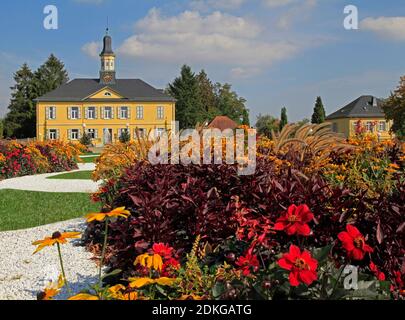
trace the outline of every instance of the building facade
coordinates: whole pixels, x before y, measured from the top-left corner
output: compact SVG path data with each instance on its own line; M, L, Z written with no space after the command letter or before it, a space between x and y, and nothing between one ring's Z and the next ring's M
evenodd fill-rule
M175 100L169 96L139 79L116 79L115 57L112 47L112 38L107 34L104 38L103 50L100 55L101 61L100 75L98 79L75 79L36 100L37 122L36 134L38 140L42 141L48 139L52 140L79 141L84 134L88 134L94 145L101 146L118 141L123 132L128 132L132 138L150 133L158 135L167 130L175 119Z
M390 132L392 124L392 121L387 121L382 107L383 101L373 96L370 95L366 96L361 96L344 107L326 117L326 121L331 123L333 131L341 134L345 137L348 138L353 136L360 132L365 132L372 133L382 140L390 139L392 136Z

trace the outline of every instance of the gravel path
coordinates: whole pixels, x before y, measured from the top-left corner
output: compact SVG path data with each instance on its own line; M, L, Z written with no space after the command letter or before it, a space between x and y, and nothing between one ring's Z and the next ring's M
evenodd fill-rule
M46 179L49 177L62 174L65 172L60 173L54 173L20 177L0 181L0 189L10 189L31 191L50 192L60 192L67 193L71 192L88 193L96 192L99 188L101 182L96 182L89 180L67 180L69 179L62 180ZM81 171L91 171L95 169L95 163L87 163L85 164L79 164L79 170L72 171L70 172Z
M56 231L83 231L85 227L84 219L72 220L25 230L2 232L0 234L0 300L35 300L37 292L44 289L51 280L56 280L60 273L58 256L56 247L48 247L33 256L35 248L31 243L51 235ZM97 267L95 263L89 259L93 256L82 247L78 246L80 240L77 239L62 247L62 253L64 260L66 274L72 289L75 293L87 288L87 284L93 284L97 282ZM62 292L58 299L66 299L66 292Z

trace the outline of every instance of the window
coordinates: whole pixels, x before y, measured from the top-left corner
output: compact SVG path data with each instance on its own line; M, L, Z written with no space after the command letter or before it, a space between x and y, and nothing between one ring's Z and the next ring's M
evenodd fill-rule
M338 132L338 124L335 122L333 122L332 125L332 131L336 133Z
M369 120L366 124L366 128L367 132L372 132L373 130L373 123L370 121Z
M70 112L70 119L79 119L79 107L71 107Z
M88 107L87 112L87 119L96 119L96 107Z
M49 132L49 139L52 140L57 140L58 138L58 133L56 129L50 129Z
M123 136L125 135L130 135L130 133L128 128L120 128L122 129L118 129L118 137L120 140L125 137ZM130 140L130 136L128 137Z
M384 121L380 121L379 124L379 132L383 132L387 131L386 122Z
M104 119L111 119L113 118L112 107L105 107L104 110Z
M165 129L163 128L157 128L156 131L156 137L161 137L165 131Z
M120 119L129 119L129 108L127 107L121 107L120 110Z
M48 107L48 119L51 120L55 120L56 118L56 107L52 106L50 107Z
M157 119L164 119L164 107L162 106L158 106L157 109Z
M136 118L139 119L143 119L144 117L144 111L143 106L137 106L136 111Z
M111 93L109 92L105 92L104 96L106 96L110 97L111 95Z
M96 129L88 129L87 131L87 135L91 138L89 139L96 139L97 137L97 133Z
M146 135L146 129L142 128L136 128L134 132L134 136L137 137L137 132L140 138L147 136Z
M70 139L73 140L78 140L79 138L79 129L71 129L70 132Z

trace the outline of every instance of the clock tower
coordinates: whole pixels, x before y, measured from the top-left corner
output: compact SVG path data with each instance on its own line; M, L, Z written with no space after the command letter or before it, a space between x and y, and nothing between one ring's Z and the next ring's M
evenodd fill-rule
M108 27L105 36L103 40L103 49L100 55L101 61L100 79L100 83L105 85L116 84L115 61L115 55L112 49L112 38L108 34Z

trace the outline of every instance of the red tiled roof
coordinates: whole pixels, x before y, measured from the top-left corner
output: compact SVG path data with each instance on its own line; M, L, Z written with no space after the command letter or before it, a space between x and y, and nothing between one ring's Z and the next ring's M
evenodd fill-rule
M227 116L217 116L208 126L208 128L216 128L221 130L222 131L226 130L227 129L234 129L238 128L238 124Z

